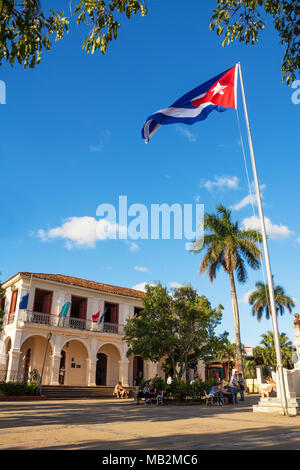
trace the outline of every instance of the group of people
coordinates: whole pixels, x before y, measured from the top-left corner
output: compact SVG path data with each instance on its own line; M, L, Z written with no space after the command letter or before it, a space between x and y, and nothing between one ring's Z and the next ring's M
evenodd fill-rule
M151 382L146 382L144 387L142 390L138 390L138 391L136 395L136 404L140 404L143 398L145 400L145 404L149 404L152 399L156 399L158 400L163 398L163 390L159 390L155 388L153 383Z
M226 388L220 382L216 380L214 384L211 388L209 392L209 396L213 397L213 402L218 405L222 405L224 400L222 399L227 398L229 404L234 404L232 405L238 404L238 392L240 395L240 401L244 401L244 393L245 387L243 375L239 373L234 369L230 380Z

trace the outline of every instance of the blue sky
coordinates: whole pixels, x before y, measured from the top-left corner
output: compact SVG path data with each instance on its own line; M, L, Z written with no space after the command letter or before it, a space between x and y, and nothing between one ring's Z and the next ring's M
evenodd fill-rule
M214 284L198 272L201 255L195 256L185 251L185 240L98 240L93 242L86 234L88 229L85 223L96 217L97 206L103 202L117 206L119 195L127 195L129 205L139 203L148 206L155 203L203 203L207 212L213 212L219 202L233 208L232 216L241 223L253 216L252 209L245 199L249 193L235 110L211 114L208 119L191 126L177 125L161 127L147 146L141 139L140 132L146 118L153 112L169 105L185 93L240 61L242 66L247 102L265 214L268 219L269 245L272 269L276 280L296 302L295 313L299 305L299 284L298 263L300 250L299 195L299 106L292 103L292 90L281 83L280 63L283 52L270 21L257 46L253 47L237 43L222 49L220 38L207 27L214 2L171 0L151 2L148 16L123 19L118 40L110 44L106 56L99 53L88 55L80 49L86 31L73 25L68 37L54 44L51 52L45 53L40 66L25 71L17 64L12 68L4 63L0 70L0 79L6 82L6 105L0 105L0 145L2 182L1 279L5 280L19 271L58 273L129 287L159 281L170 286L189 282L215 306L221 303L224 307L223 322L217 331L229 330L230 340L234 340L229 278L221 272ZM241 337L246 347L259 345L261 333L272 329L271 321L256 322L245 299L257 280L263 280L261 270L255 272L248 269L248 283L236 286L240 303ZM293 339L293 317L287 313L279 322L279 329ZM240 90L237 95L248 166L251 171L241 100ZM76 220L67 234L65 222Z

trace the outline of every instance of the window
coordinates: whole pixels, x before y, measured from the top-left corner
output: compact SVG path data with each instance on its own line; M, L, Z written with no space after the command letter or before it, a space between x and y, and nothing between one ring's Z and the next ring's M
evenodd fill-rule
M4 311L5 307L5 296L1 298L0 301L0 310Z
M12 323L14 320L14 315L16 308L17 299L18 295L18 289L17 289L12 292L10 307L8 319L8 323Z
M105 302L106 314L105 312L103 330L104 332L118 334L119 311L119 306L120 305L111 303Z
M107 323L118 324L119 318L119 306L120 305L116 304L105 302L105 308L107 309L104 318L104 322Z
M53 292L51 291L44 290L40 289L36 288L38 289L35 289L35 294L33 310L35 312L43 313L49 315L50 315L51 311L52 301Z
M81 329L85 329L86 324L87 302L87 298L80 297L76 296L72 296L71 301L70 321L69 325L74 328Z
M134 307L134 317L138 317L142 314L143 308L138 307Z

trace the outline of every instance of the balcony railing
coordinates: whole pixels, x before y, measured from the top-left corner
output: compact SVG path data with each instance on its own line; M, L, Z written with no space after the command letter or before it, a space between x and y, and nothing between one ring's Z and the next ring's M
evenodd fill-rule
M48 327L51 326L65 328L70 328L80 330L85 330L98 332L103 333L122 335L124 334L124 325L102 322L100 324L96 323L91 320L87 320L78 318L66 317L59 318L59 317L55 315L51 315L43 313L28 311L24 311L20 319L26 323L45 325Z

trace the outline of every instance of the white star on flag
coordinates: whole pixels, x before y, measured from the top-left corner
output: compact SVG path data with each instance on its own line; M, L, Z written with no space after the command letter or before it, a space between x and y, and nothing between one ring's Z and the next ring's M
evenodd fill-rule
M228 86L223 86L218 82L216 86L211 90L214 91L213 97L215 94L219 94L224 95L224 91L223 90Z

